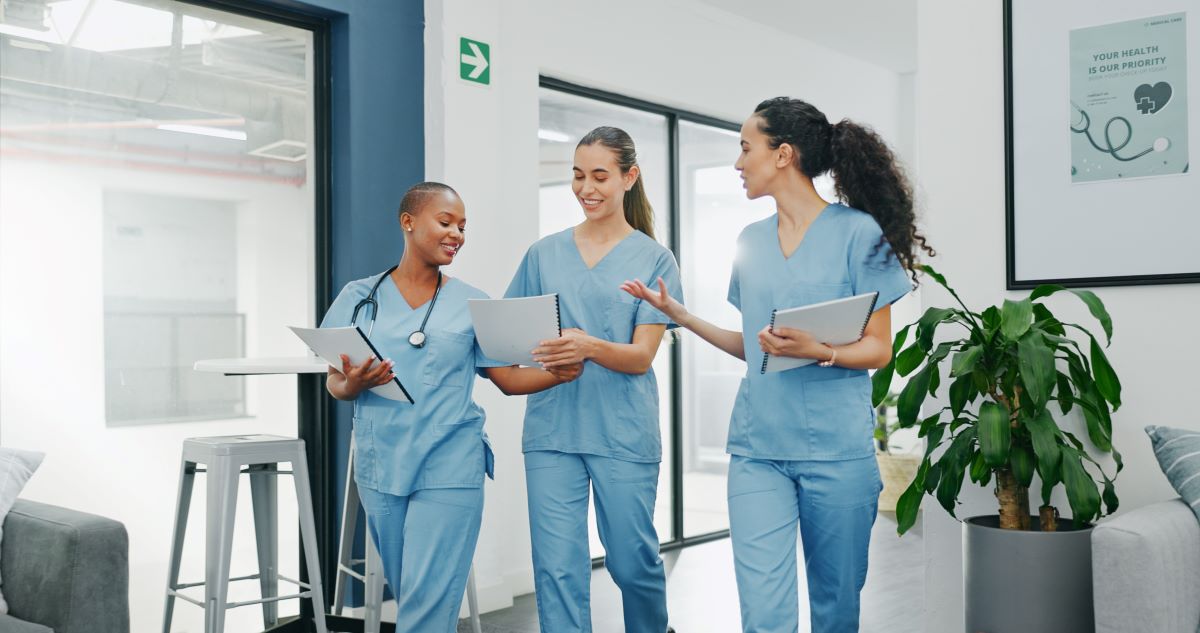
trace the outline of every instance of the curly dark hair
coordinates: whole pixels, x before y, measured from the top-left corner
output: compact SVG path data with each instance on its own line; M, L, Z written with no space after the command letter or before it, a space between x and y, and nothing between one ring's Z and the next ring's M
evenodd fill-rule
M916 282L919 253L923 250L932 258L937 252L928 245L924 236L917 231L912 186L891 150L875 131L846 119L831 125L824 113L805 101L786 97L778 97L761 102L754 111L761 120L759 129L770 138L770 147L777 148L786 142L797 150L796 166L806 177L815 178L826 172L832 172L838 197L846 204L871 215L882 229L883 237L876 248L888 248Z

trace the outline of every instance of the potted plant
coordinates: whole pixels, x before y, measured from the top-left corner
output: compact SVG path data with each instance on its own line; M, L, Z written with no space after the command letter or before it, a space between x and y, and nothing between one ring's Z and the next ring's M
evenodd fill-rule
M894 446L891 441L892 436L901 428L896 417L897 393L889 392L882 402L876 405L876 413L874 437L876 441L876 456L883 485L878 501L878 511L895 512L899 497L912 480L921 462L921 456L903 452L894 452Z
M1122 467L1120 455L1112 446L1111 415L1120 405L1121 385L1097 338L1088 328L1058 319L1043 301L1065 289L1057 285L1038 286L1027 297L975 312L968 308L942 276L929 266L920 269L948 291L959 306L928 309L921 318L898 333L893 345L893 361L873 376L873 400L877 405L887 396L893 375L912 376L897 398L898 425L903 428L917 426L927 445L916 475L897 503L898 533L911 529L925 494L932 496L954 517L963 479L994 488L999 514L964 521L964 567L968 632L1092 631L1090 522L1118 508L1113 480ZM1117 468L1111 478L1077 437L1055 417L1081 411L1092 446L1100 453L1111 454ZM1085 290L1069 290L1084 303L1103 329L1106 347L1111 341L1113 322L1097 295ZM942 386L941 365L949 358L948 405L921 417L921 405ZM1073 516L1062 519L1050 500L1054 489L1063 486ZM1041 501L1037 516L1031 516L1028 494L1037 474ZM904 348L909 332L915 328L913 343ZM1078 334L1083 345L1067 335ZM943 337L934 341L941 325Z

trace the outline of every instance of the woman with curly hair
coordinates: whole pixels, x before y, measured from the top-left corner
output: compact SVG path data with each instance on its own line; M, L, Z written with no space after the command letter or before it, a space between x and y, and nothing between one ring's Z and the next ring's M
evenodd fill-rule
M750 362L735 401L726 449L731 455L728 482L729 515L744 632L798 631L796 542L798 530L804 549L813 633L837 633L858 631L859 595L866 578L869 544L881 483L872 443L873 421L868 370L885 366L891 359L890 305L913 289L910 280L920 250L935 254L916 230L911 188L890 150L876 133L847 119L832 125L821 111L804 101L781 97L761 102L741 128L741 153L736 163L749 198L773 197L778 212L747 227L738 238L738 253L730 280L728 300L742 312L742 331L724 330L691 314L659 283L656 291L635 280L622 287L727 353ZM847 345L831 345L804 331L769 326L772 311L868 293L880 293L861 340ZM759 373L761 353L819 361L783 372ZM827 202L814 189L813 178L831 171L840 202Z

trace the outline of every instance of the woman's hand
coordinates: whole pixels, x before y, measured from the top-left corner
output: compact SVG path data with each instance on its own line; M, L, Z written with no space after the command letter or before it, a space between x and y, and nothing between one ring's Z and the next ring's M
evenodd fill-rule
M577 363L568 365L549 367L546 370L556 378L561 383L567 383L575 380L584 372L584 363Z
M541 364L542 368L548 370L572 365L581 364L592 357L596 340L581 329L574 328L563 329L560 338L540 342L538 347L532 350L533 360Z
M817 359L823 361L828 360L832 354L831 347L817 340L807 331L790 328L780 327L775 328L765 327L758 334L758 338L761 348L765 353L776 356Z
M340 377L339 393L334 396L346 396L341 399L354 399L364 391L373 387L385 384L394 378L393 367L393 362L389 360L377 363L374 357L367 358L361 365L353 365L345 354L340 355L342 362L342 369L330 368L330 378L336 380Z
M682 325L688 314L687 310L681 303L670 296L663 279L659 277L657 281L658 291L654 291L639 280L626 281L619 287L629 294L648 303L658 310L662 312L675 323Z

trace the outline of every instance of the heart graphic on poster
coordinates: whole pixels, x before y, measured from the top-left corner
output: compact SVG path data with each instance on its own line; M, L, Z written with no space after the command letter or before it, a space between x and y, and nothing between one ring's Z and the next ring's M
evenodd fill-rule
M1138 110L1143 114L1153 114L1161 110L1169 101L1172 95L1172 89L1169 83L1160 82L1153 85L1147 84L1139 85L1134 92L1134 99Z

